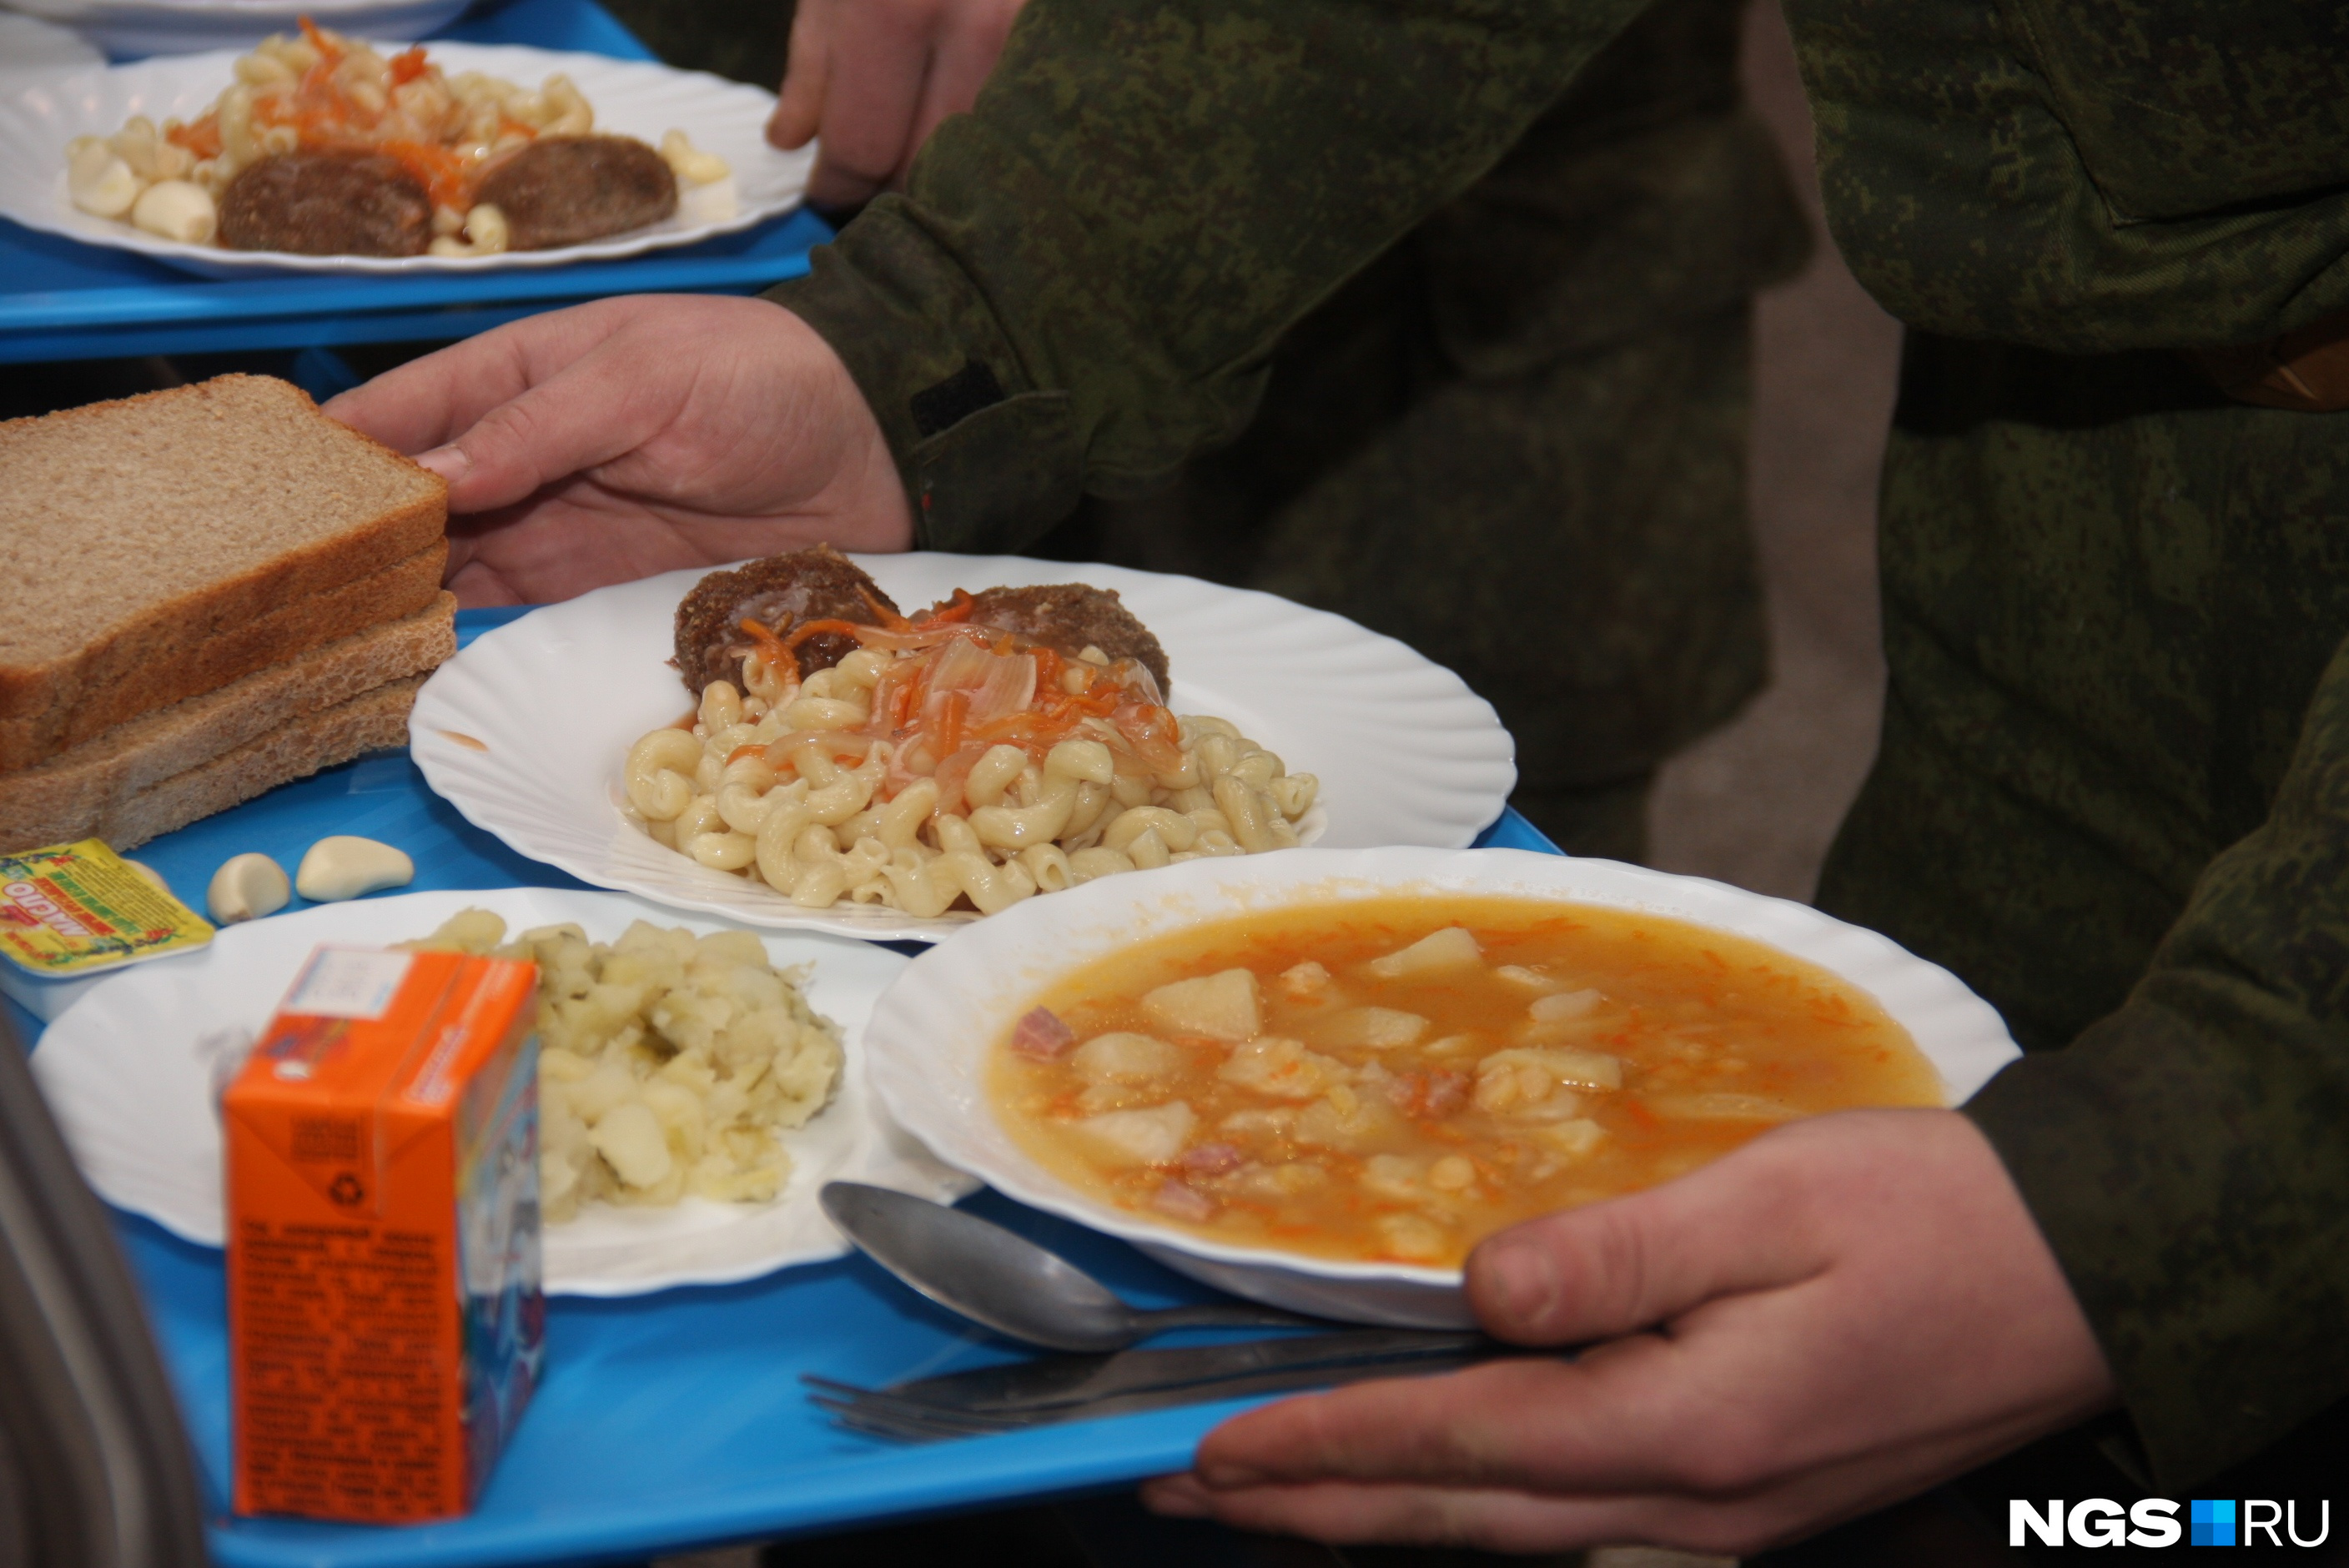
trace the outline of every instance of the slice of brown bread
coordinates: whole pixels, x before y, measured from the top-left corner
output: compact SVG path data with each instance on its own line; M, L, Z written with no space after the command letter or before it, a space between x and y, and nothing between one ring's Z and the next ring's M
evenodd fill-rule
M25 839L22 848L99 837L121 851L255 797L277 786L378 748L405 746L409 714L424 676L415 676L389 682L323 711L275 727L228 753L163 779L115 802L90 802L42 820L16 823L0 842Z
M197 385L0 424L0 719L52 715L292 603L379 573L432 546L446 529L446 487L435 474L323 415L299 388L267 377L228 376ZM204 688L184 686L144 703L154 707ZM83 736L143 709L117 710ZM258 665L249 664L221 676L215 685ZM407 614L421 601L371 618Z
M382 572L282 605L273 612L225 628L185 650L163 654L89 691L77 702L29 717L0 719L0 780L17 769L47 760L129 719L204 692L366 628L414 614L437 599L447 551L445 541L438 541Z
M40 835L57 823L97 819L119 809L140 791L246 744L272 729L322 712L393 680L430 671L455 652L454 597L444 593L426 610L272 665L223 686L123 723L34 768L0 775L0 843L21 849L57 841Z

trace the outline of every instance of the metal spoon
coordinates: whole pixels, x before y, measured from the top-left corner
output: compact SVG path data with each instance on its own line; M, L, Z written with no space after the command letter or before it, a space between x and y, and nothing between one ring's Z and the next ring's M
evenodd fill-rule
M1069 1352L1097 1353L1118 1350L1166 1330L1187 1326L1319 1326L1319 1321L1267 1306L1213 1305L1146 1311L1133 1308L1093 1278L1058 1255L996 1224L958 1210L882 1188L836 1181L822 1189L821 1203L831 1221L865 1253L921 1295L1000 1334L1029 1344Z

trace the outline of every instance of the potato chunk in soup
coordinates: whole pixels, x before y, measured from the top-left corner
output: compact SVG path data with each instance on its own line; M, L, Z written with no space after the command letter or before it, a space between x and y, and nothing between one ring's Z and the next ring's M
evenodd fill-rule
M1155 987L1140 997L1141 1011L1153 1026L1179 1036L1185 1035L1228 1042L1247 1041L1257 1032L1260 1016L1257 976L1247 968L1236 967L1206 976L1179 980Z
M1861 1106L1944 1104L1939 1075L1868 995L1824 970L1759 944L1654 915L1526 899L1394 897L1233 918L1141 944L1074 975L1038 1001L1053 1036L1081 1042L1072 1050L1040 1053L1000 1043L988 1086L1001 1119L1028 1151L1081 1191L1229 1243L1321 1255L1454 1267L1484 1234L1536 1215L1667 1181L1792 1118Z

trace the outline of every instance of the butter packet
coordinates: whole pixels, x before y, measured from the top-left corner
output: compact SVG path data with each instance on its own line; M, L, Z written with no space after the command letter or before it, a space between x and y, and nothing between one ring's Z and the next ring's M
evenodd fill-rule
M215 928L96 838L74 843L0 855L0 954L11 962L0 967L0 978L19 973L47 980L68 979L169 954L202 947L212 940Z

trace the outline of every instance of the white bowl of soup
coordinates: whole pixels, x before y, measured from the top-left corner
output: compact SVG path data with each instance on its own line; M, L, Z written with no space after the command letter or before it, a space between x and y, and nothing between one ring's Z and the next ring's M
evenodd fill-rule
M1512 1222L1666 1181L1791 1119L1868 1105L1958 1105L2019 1052L1996 1013L1945 970L1806 906L1619 863L1515 851L1295 851L1185 862L1141 876L1107 878L997 914L916 959L881 998L866 1032L868 1073L890 1111L939 1156L1020 1201L1127 1240L1182 1273L1268 1304L1340 1319L1432 1328L1470 1324L1460 1266L1475 1242Z

